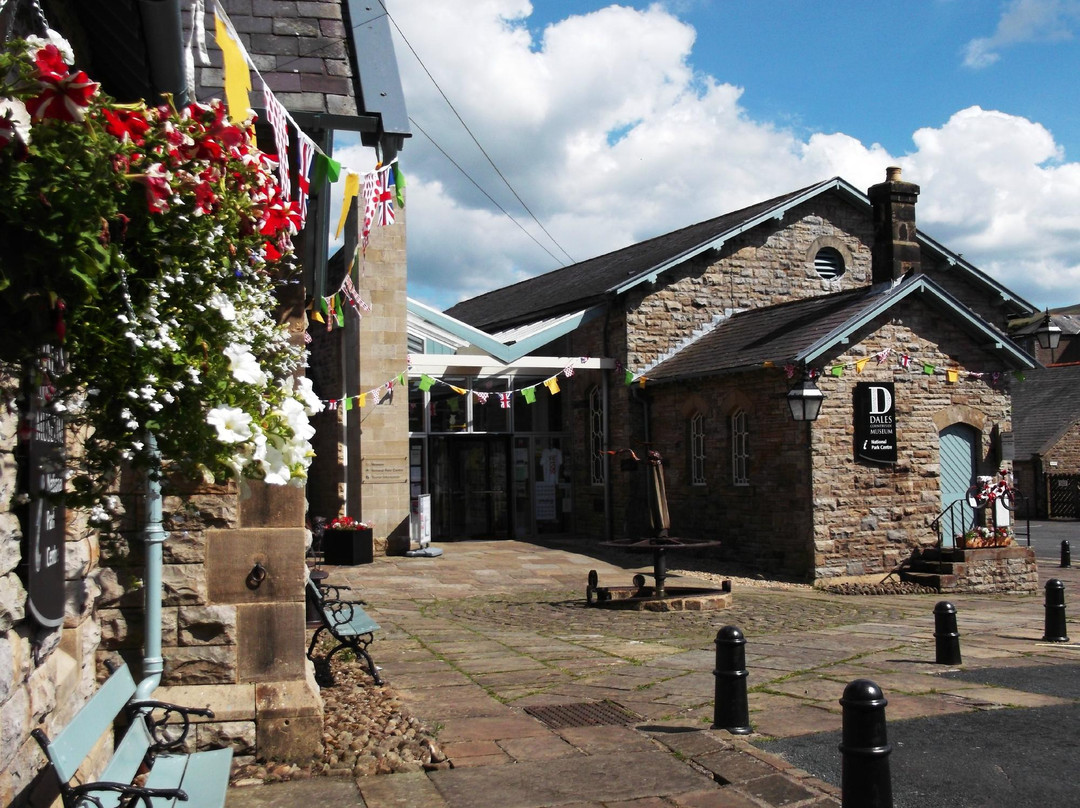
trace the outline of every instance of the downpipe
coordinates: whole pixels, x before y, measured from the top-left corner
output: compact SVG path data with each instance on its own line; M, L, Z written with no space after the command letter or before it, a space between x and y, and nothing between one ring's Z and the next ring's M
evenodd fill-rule
M163 517L161 483L161 460L155 436L147 434L147 445L153 463L146 473L146 503L145 507L146 525L144 532L145 552L144 587L144 642L142 668L143 677L136 687L135 700L148 700L160 684L164 667L162 648L163 545L168 535L162 528Z

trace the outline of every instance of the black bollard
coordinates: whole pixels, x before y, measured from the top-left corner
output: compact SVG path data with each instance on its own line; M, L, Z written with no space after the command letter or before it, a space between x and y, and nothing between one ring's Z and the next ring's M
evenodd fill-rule
M946 665L957 665L962 664L955 606L947 601L941 601L934 606L935 626L936 654L936 663Z
M713 672L715 679L713 728L726 730L735 735L743 735L752 733L748 712L747 687L748 672L745 666L745 639L741 630L734 626L725 626L718 631L715 641L716 647L716 666Z
M839 747L842 757L842 808L893 808L889 759L892 749L887 740L885 708L888 702L878 685L867 679L857 679L848 684L840 701L842 708L842 741Z
M1057 579L1049 579L1045 586L1045 608L1044 635L1042 639L1045 642L1069 642L1069 638L1066 633L1066 613L1064 587L1064 583Z
M1068 540L1063 540L1061 543L1060 567L1067 568L1071 566L1071 557L1070 544Z

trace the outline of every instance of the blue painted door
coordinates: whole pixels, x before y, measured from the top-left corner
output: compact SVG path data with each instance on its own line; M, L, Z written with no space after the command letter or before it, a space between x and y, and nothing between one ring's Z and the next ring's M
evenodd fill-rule
M943 429L939 436L941 508L944 513L956 502L965 500L966 492L975 480L977 451L981 436L977 430L967 424L955 424ZM962 502L944 516L942 529L943 547L953 547L952 537L971 528L974 523L974 512Z

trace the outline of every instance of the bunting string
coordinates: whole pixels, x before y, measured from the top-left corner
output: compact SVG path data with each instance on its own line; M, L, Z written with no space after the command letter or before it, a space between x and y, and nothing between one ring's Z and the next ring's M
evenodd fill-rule
M520 396L526 404L532 404L536 402L537 387L545 387L552 396L562 392L557 380L560 375L568 378L573 377L576 365L572 361L560 372L537 383L504 391L491 392L487 391L473 391L471 394L479 404L485 405L490 401L497 401L501 409L508 409L512 407L516 397ZM355 407L366 407L370 401L375 405L381 404L396 387L405 385L411 376L408 369L378 387L340 399L322 399L326 409L333 411L338 409L351 410ZM448 388L459 396L467 396L471 393L466 389L439 378L421 373L415 378L419 390L427 392L438 386ZM583 364L589 361L587 357L580 357L579 362Z

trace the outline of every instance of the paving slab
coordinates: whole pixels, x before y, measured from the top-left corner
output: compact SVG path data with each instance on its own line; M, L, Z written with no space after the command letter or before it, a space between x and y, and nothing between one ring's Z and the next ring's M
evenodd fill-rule
M440 793L427 776L422 773L407 773L363 778L360 790L365 808L430 808L449 808ZM333 803L306 803L313 808L337 808ZM295 802L296 807L304 804Z
M267 785L254 785L229 788L226 795L226 805L230 808L295 808L299 806L361 806L365 806L358 788L351 778L319 777L306 780L299 780ZM368 808L377 808L369 804Z
M449 808L476 808L478 795L483 795L484 804L506 808L542 808L581 802L583 797L602 803L666 795L703 789L712 784L708 778L662 751L609 754L482 768L431 772L429 776Z

